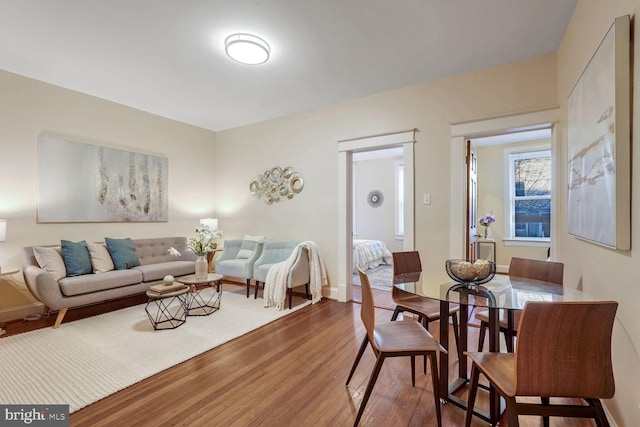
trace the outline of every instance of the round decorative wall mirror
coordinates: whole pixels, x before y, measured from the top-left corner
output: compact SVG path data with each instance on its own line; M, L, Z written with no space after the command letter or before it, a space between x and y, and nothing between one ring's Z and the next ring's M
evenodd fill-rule
M374 208L380 207L383 203L384 199L383 193L381 191L377 190L373 190L368 194L367 199L367 201L370 206Z

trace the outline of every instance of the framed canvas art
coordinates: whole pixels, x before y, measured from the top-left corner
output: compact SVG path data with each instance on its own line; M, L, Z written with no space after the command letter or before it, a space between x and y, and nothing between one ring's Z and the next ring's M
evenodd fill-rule
M154 222L168 221L168 158L161 157L75 142L47 136L40 136L38 140L38 222L50 223L71 222Z
M568 98L568 232L577 237L612 248L623 250L630 250L631 238L630 233L631 217L630 168L630 19L628 15L616 19L583 72Z

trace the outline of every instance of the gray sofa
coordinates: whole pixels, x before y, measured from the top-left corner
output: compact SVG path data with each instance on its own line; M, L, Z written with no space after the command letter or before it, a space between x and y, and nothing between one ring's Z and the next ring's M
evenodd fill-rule
M57 281L51 273L42 269L35 258L33 246L23 247L23 271L26 284L31 293L50 310L59 310L54 328L58 328L69 308L101 302L142 293L148 290L149 286L160 283L167 274L177 277L195 273L195 254L187 249L187 237L170 237L165 238L136 239L132 242L142 265L124 270L115 270L72 277L64 277ZM176 248L182 255L177 257L170 255L168 251L170 247Z

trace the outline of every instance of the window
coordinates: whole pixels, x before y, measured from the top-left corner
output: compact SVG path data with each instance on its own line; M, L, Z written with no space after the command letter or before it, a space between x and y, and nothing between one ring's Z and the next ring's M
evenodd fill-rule
M396 229L395 234L397 239L401 239L404 234L404 167L402 161L396 161L396 196L395 217Z
M508 184L507 193L509 203L506 204L507 214L507 238L519 240L548 241L550 237L551 207L551 153L549 149L534 149L530 147L525 151L515 152L515 148L505 151L505 157L508 161L508 179L504 181Z

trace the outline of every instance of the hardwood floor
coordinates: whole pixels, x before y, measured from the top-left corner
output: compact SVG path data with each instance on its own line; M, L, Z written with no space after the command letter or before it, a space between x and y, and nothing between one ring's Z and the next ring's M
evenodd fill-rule
M357 303L341 303L325 299L319 303L303 309L165 371L71 414L70 425L75 426L347 426L353 425L374 361L373 353L367 349L349 387L344 385L364 333ZM409 358L386 360L361 421L361 426L436 426L430 378L418 366L415 387L411 386ZM447 403L443 408L443 426L460 426L464 424L464 411ZM551 426L576 426L593 425L590 421L553 419ZM542 425L537 417L521 417L521 425L526 427ZM390 319L391 312L385 309L377 309L378 319ZM477 404L487 406L486 393L480 391ZM487 426L484 422L474 419L472 427ZM437 323L430 328L437 338ZM451 373L458 363L453 361Z

